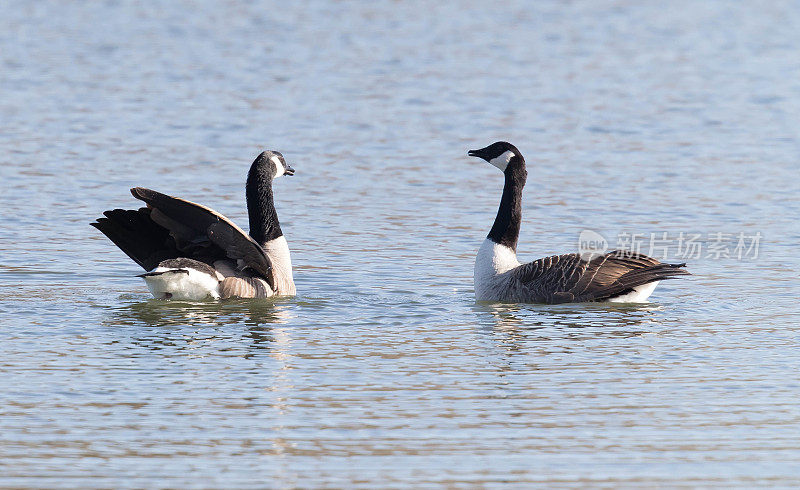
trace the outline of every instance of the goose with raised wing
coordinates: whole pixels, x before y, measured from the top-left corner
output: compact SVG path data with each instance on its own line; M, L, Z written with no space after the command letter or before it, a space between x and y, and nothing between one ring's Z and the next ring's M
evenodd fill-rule
M614 251L589 257L587 261L578 253L551 256L523 264L518 261L516 251L522 215L522 193L527 177L525 158L515 146L507 142L500 141L478 150L469 150L468 155L483 159L503 172L505 180L501 201L493 226L477 254L474 270L474 288L477 301L520 303L560 303L597 301L620 302L645 302L660 281L688 274L683 264L666 264L645 255L623 251Z
M132 196L145 202L147 206L136 210L115 209L103 212L104 216L91 223L147 272L141 275L154 297L160 299L192 300L239 298L262 298L296 294L288 243L283 235L274 205L272 185L274 179L283 175L294 175L294 170L278 151L263 151L252 164L246 180L246 200L249 217L250 233L245 232L225 216L207 207L141 187L131 189Z

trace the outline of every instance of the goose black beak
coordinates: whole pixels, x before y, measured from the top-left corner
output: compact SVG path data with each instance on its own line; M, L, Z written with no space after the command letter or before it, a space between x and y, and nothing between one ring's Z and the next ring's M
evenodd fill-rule
M290 176L294 175L295 171L291 166L287 165L286 165L284 174Z
M468 152L468 156L483 158L481 151L482 150L469 150Z

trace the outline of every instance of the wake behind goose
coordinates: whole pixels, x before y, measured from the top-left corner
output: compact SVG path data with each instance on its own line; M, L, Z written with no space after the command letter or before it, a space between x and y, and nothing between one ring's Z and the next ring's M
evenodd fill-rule
M246 183L246 196L250 229L249 235L223 215L205 206L140 187L130 189L133 196L145 202L148 206L137 210L116 209L103 212L104 216L91 223L147 272L141 275L154 297L161 299L201 300L205 299L254 298L296 294L288 245L280 227L273 199L272 180L283 175L293 175L294 171L278 151L264 151L251 164Z
M522 192L527 178L527 172L524 157L514 145L500 141L479 150L469 150L468 155L484 159L504 173L505 181L500 204L493 226L477 254L474 270L474 288L477 301L524 303L557 303L599 301L620 302L642 302L647 300L659 281L689 274L684 268L685 264L667 264L642 254L619 251L613 251L585 260L578 253L550 256L524 264L518 261L516 251L521 221Z

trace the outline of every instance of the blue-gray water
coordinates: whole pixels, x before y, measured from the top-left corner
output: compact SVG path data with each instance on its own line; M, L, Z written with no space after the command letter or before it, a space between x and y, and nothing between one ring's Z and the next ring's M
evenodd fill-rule
M0 487L232 487L531 486L800 486L799 323L800 7L791 2L477 2L364 2L11 2L0 6L0 298ZM137 184L205 203L246 226L243 185L249 163L265 147L282 151L298 173L274 184L279 214L293 253L298 296L274 301L186 304L151 301L135 264L88 224L107 208L137 206L127 189ZM661 284L646 306L561 305L476 305L472 295L472 258L494 218L503 179L497 170L465 153L501 138L516 143L527 157L530 172L519 251L522 259L576 251L579 232L594 229L613 241L622 233L701 234L702 256L687 259L692 278ZM707 257L715 233L761 237L757 257Z

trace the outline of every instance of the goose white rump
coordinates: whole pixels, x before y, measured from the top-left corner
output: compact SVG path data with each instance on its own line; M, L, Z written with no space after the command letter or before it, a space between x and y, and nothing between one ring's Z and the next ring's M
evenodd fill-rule
M170 299L192 301L199 301L211 298L216 299L220 298L219 288L221 279L195 269L172 269L164 267L156 267L151 273L142 275L148 288L156 299Z

